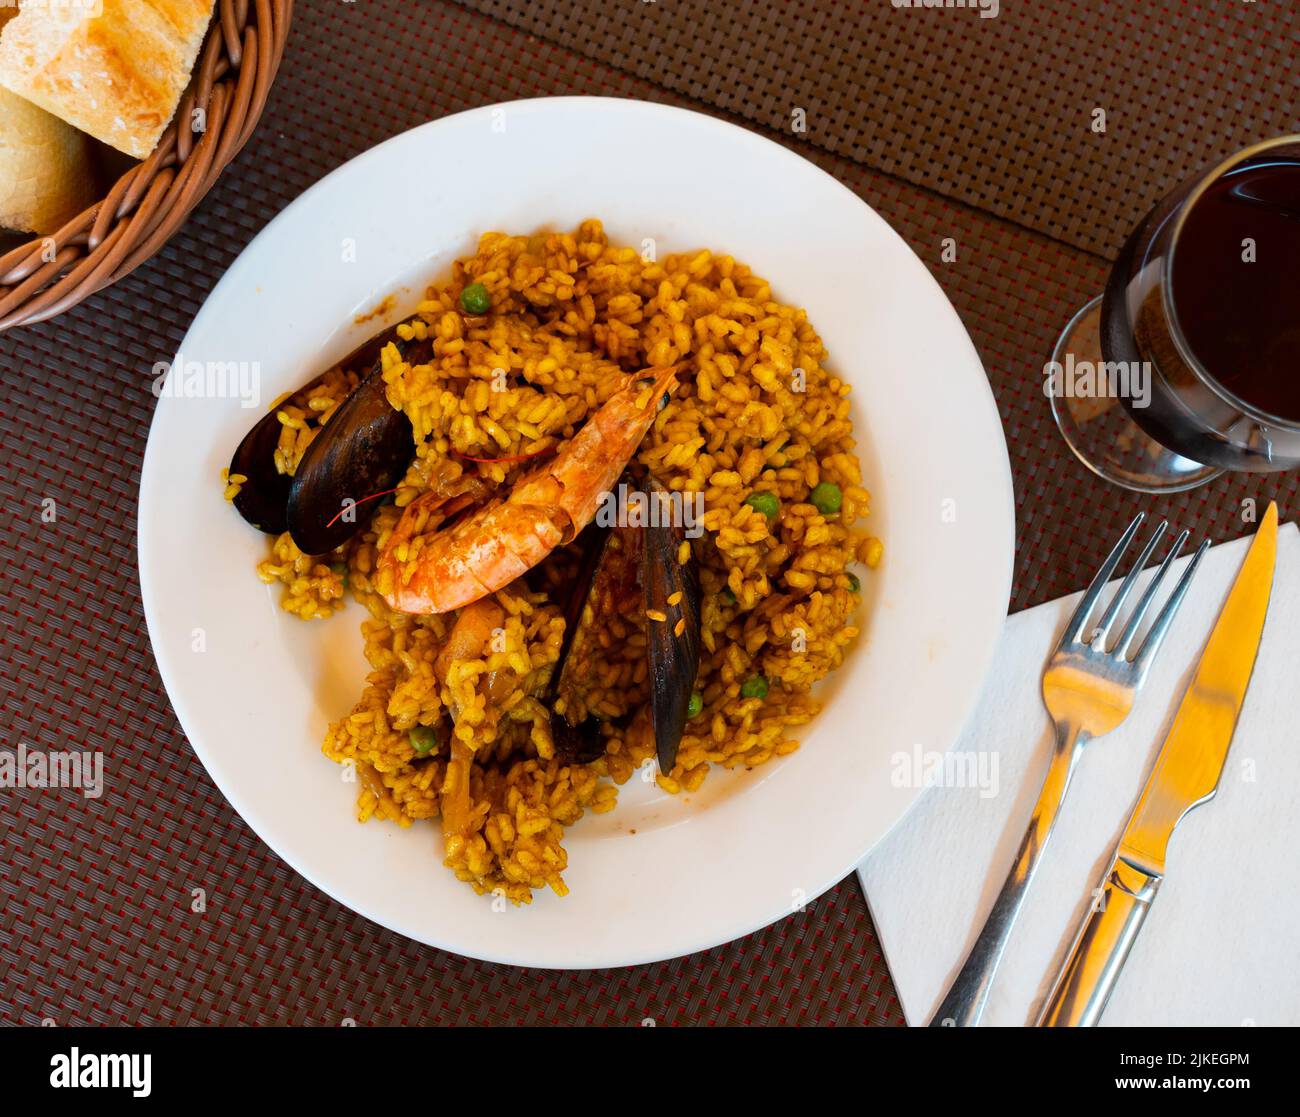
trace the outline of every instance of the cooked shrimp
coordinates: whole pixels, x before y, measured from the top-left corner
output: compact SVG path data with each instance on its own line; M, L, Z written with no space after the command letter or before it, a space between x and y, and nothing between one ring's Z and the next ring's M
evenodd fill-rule
M609 491L636 450L657 413L660 399L676 385L675 366L628 375L623 385L549 461L522 478L505 498L485 506L447 530L429 535L422 534L432 512L443 501L418 499L405 510L378 559L379 583L390 606L401 611L420 614L441 613L460 608L506 586L545 559L558 546L569 543L594 517L602 494Z
M456 855L470 830L471 815L470 784L473 754L463 741L453 738L450 758L446 768L443 785L440 789L440 806L441 826L446 857L449 861Z
M446 643L434 662L434 672L440 683L445 683L452 664L459 660L480 658L489 647L493 635L505 622L505 612L496 601L483 599L462 610L450 632ZM448 763L440 793L440 815L446 854L449 858L456 852L459 840L463 840L470 828L470 777L473 755L463 741L453 735ZM453 718L460 712L453 707Z
M505 613L499 604L491 600L481 600L461 611L449 633L446 642L434 662L434 672L439 682L445 684L451 665L459 660L470 660L480 658L489 647L494 632L504 625Z

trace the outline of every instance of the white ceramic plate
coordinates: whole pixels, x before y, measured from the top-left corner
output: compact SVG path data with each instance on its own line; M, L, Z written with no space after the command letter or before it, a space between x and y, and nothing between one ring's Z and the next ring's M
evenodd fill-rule
M411 938L477 958L535 967L588 968L640 963L694 952L734 939L799 909L848 874L921 793L921 783L899 757L948 749L977 697L1006 611L1015 523L1003 432L981 363L957 315L921 262L871 208L812 164L766 139L702 115L623 99L562 98L519 102L462 113L400 135L339 168L280 214L232 265L193 323L180 352L186 362L259 362L262 400L255 411L234 398L161 398L145 455L139 518L140 572L148 626L163 680L192 745L231 804L282 858L342 904ZM587 817L567 832L569 898L540 893L530 907L497 909L441 867L437 827L354 822L355 789L318 750L326 724L352 708L365 674L356 605L326 622L302 623L283 613L253 571L267 544L222 501L218 474L259 411L385 324L353 320L396 290L391 322L486 231L573 227L589 215L602 218L613 241L665 252L705 246L737 256L770 280L780 299L807 307L839 374L854 385L854 422L886 559L874 576L863 572L866 633L827 687L828 708L803 734L799 752L748 773L715 770L698 794L676 798L634 778L612 814Z

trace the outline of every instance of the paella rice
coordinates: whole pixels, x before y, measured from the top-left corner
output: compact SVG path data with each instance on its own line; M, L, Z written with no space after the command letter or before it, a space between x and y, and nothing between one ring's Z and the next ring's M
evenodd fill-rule
M671 794L698 790L713 766L752 768L798 748L793 731L817 713L812 686L839 666L854 638L861 577L881 562L882 542L858 526L871 505L854 449L847 385L826 369L824 347L804 310L778 302L766 281L729 256L701 250L654 259L612 243L593 219L571 233L485 234L475 254L456 263L449 281L433 286L378 359L386 401L409 420L415 453L391 492L374 494L360 530L330 554L305 555L287 530L277 535L257 574L280 587L282 607L303 620L330 616L349 594L370 612L361 629L371 674L355 706L327 728L323 753L356 775L358 818L406 826L441 817L445 865L475 889L523 903L544 886L564 895L565 831L585 814L615 809L619 786L643 771ZM467 528L430 493L491 501L508 526L528 514L529 504L501 503L606 412L641 407L647 417L628 466L703 511L697 531L672 542L670 554L698 580L698 617L684 610L682 588L651 606L630 576L603 586L605 597L566 614L565 599L584 578L583 538L561 538L533 568L456 609L416 612L395 608L412 567ZM276 406L275 470L288 478L360 380L353 369L333 372ZM682 639L689 623L698 642L698 667L684 683L690 699L671 766L663 771L652 714L654 624ZM592 727L600 746L594 759L566 754L553 733L555 714ZM249 476L232 471L223 477L227 499L237 499ZM658 402L637 370L650 370L671 387Z

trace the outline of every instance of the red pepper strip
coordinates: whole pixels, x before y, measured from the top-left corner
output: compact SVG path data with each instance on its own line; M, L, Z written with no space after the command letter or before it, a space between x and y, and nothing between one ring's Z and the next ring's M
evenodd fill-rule
M365 497L349 506L343 509L328 522L327 527L332 527L348 509L348 507L356 507L371 500L377 499L396 492L396 487L388 490Z
M457 456L477 463L492 464L507 464L525 461L554 452L556 448L552 447L526 455L502 458L484 458L474 457L462 453L453 448L450 452ZM353 503L352 508L367 502L397 492L396 487L391 489L367 496ZM326 526L331 527L348 509L344 508L330 520Z

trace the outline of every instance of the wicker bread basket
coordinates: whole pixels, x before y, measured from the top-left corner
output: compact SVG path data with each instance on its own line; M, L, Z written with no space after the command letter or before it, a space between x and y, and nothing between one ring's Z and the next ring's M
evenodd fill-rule
M292 15L293 0L217 0L216 10L187 89L174 118L151 155L119 176L104 198L50 236L36 238L0 256L0 330L55 317L124 276L151 258L177 231L251 135L261 115L282 55ZM194 131L194 120L204 121L204 131Z

